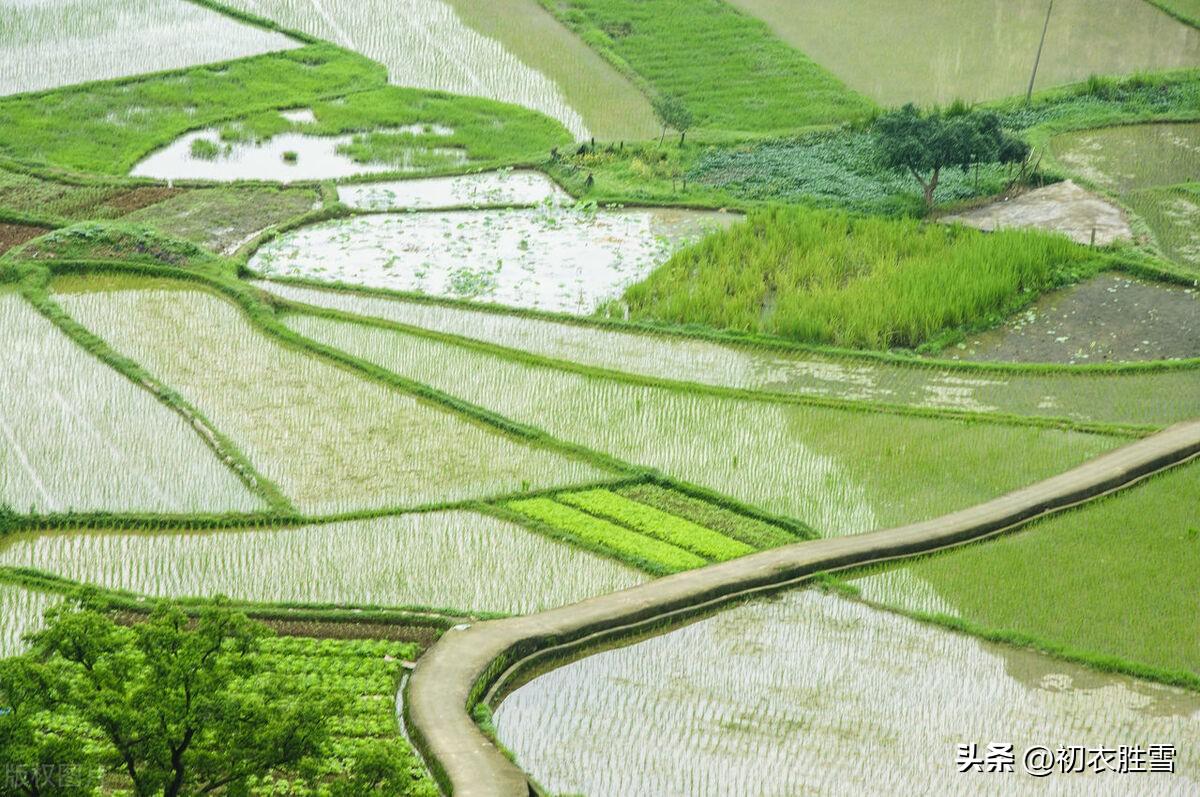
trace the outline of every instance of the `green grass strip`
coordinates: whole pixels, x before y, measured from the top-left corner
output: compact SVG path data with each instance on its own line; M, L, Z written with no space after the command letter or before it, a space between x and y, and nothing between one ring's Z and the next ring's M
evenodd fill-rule
M635 532L547 498L535 498L511 502L505 506L513 511L549 525L588 544L611 551L613 555L624 559L652 563L659 571L674 572L700 567L708 563L701 557L668 543Z
M756 549L767 549L799 541L800 538L782 528L652 483L643 483L615 490L618 494L637 502L687 520L704 527L718 532L729 538L740 541Z
M731 539L691 521L629 499L607 490L598 489L583 492L559 494L557 500L583 510L590 514L620 523L641 533L690 551L711 560L723 561L752 553L755 549L741 541Z

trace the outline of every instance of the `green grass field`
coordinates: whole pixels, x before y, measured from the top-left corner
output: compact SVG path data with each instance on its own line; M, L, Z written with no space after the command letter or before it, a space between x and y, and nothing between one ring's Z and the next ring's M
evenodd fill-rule
M994 540L923 559L897 568L928 584L947 605L946 610L976 625L1019 632L1074 648L1126 659L1155 667L1200 674L1200 649L1196 644L1196 599L1200 583L1200 464L1182 466L1131 489ZM902 588L879 597L915 608L913 593ZM869 577L860 582L867 597L873 596Z
M774 334L791 340L866 348L914 348L952 329L1006 316L1045 290L1067 283L1095 269L1093 254L1067 240L1037 232L1007 231L990 234L904 220L890 221L795 209L779 209L751 214L747 221L680 252L641 283L627 289L623 297L633 319Z

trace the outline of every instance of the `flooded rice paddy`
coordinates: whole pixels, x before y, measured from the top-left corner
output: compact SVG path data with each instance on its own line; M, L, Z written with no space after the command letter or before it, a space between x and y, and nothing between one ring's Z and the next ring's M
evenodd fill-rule
M88 81L111 79L232 59L296 47L297 43L282 35L246 25L194 3L175 0L6 0L0 7L0 95L42 90Z
M544 356L621 372L717 386L756 389L818 397L872 401L926 408L992 411L1034 416L1066 417L1074 420L1166 425L1200 415L1200 369L1085 376L1058 374L953 370L916 363L906 364L825 356L813 352L774 350L712 342L677 336L644 334L491 311L258 280L254 285L289 300L460 336ZM1200 325L1184 323L1188 317L1170 314L1176 333L1186 335ZM1177 292L1200 299L1200 294L1180 288ZM969 350L951 350L955 356L968 356ZM1021 355L1010 346L1009 354Z
M806 591L746 604L663 635L579 660L535 679L510 695L494 713L498 735L524 769L553 793L576 793L596 796L668 794L738 795L902 793L1044 793L1048 785L1062 794L1128 794L1132 778L1159 794L1189 794L1200 788L1200 694L1101 673L1020 649L996 646L821 593ZM955 745L975 743L983 751L991 743L1012 743L1019 756L1029 747L1175 744L1179 752L1175 775L1053 774L1043 781L1017 770L1010 774L958 773Z
M1200 272L1200 183L1149 189L1134 192L1126 197L1127 202L1152 230L1159 246L1168 257Z
M1200 122L1118 126L1063 134L1051 140L1051 151L1063 165L1082 177L1119 194L1151 187L1200 181Z
M261 509L261 503L213 453L187 422L144 390L84 350L16 293L0 291L0 340L22 342L0 349L0 503L22 513L109 510L172 512L193 512Z
M404 506L462 499L593 480L604 475L592 466L528 444L285 345L257 330L231 302L199 290L136 289L143 282L131 278L97 290L59 295L59 301L79 322L141 365L196 406L245 453L252 463L304 512L316 513L385 506Z
M948 103L956 99L977 101L1023 94L1028 84L1046 16L1047 4L1041 0L979 0L943 8L918 0L809 0L799 5L791 0L731 0L733 5L766 21L775 33L859 91L886 105ZM1058 0L1054 5L1035 87L1044 88L1085 79L1094 74L1120 74L1200 65L1200 32L1173 18L1143 0L1109 0L1100 6L1087 0Z
M32 567L74 580L158 597L198 597L220 594L244 601L322 603L376 606L423 606L468 611L523 613L547 609L635 585L646 577L620 564L546 538L490 516L466 512L439 512L343 522L303 528L200 532L63 532L13 535L0 542L0 565Z
M25 651L24 635L40 630L44 611L62 600L61 596L27 589L22 587L0 582L0 659L20 654Z
M422 210L455 208L468 206L562 204L573 202L572 198L550 178L540 172L520 170L477 173L448 177L420 178L397 181L342 185L337 188L339 201L354 209L375 212L412 209Z
M933 516L966 507L1066 469L1124 441L1120 438L1040 429L722 397L661 387L648 387L521 363L414 335L299 314L285 318L287 324L301 334L558 437L676 477L803 521L825 534L856 533Z
M294 276L498 303L518 307L587 314L667 260L673 251L700 238L704 233L737 222L739 215L670 209L604 210L544 206L530 209L454 211L362 216L322 223L292 231L269 242L250 259L250 269L268 276Z
M502 0L485 3L417 0L232 0L231 4L354 50L386 65L392 84L491 98L531 108L559 120L575 137L646 138L658 129L648 101L630 81L556 21L534 0Z
M354 135L320 136L297 132L278 134L262 141L222 143L219 127L186 133L166 147L149 155L133 167L132 176L171 180L198 180L228 182L238 180L260 180L286 182L301 180L325 180L366 174L425 171L434 163L450 166L465 164L467 158L465 150L451 147L437 148L413 147L397 162L360 163L340 151L354 140ZM200 157L192 151L200 143L216 148L210 156ZM403 131L386 128L378 131L381 135Z

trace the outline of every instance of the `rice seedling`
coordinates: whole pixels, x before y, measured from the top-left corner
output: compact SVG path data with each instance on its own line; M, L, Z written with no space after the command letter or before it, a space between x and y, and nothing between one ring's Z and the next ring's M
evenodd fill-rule
M0 582L0 659L21 654L25 651L24 636L40 630L44 611L61 600L60 596Z
M856 90L885 105L946 104L956 100L978 101L1025 94L1046 15L1046 4L1040 0L987 0L955 8L952 14L917 0L818 0L799 9L785 0L731 0L732 5L765 21L780 38L799 49ZM1107 75L1194 66L1200 58L1200 34L1139 0L1110 0L1102 10L1085 2L1056 2L1037 74L1037 89L1082 80L1093 74ZM994 30L1005 30L1003 38L992 35Z
M184 419L78 346L16 293L0 291L0 339L15 342L0 353L0 395L6 396L0 414L0 502L21 513L102 510L173 512L253 511L263 506L217 458Z
M1158 244L1167 256L1176 262L1200 271L1200 182L1169 187L1138 190L1125 196L1125 200L1151 229Z
M1140 125L1125 125L1063 134L1051 139L1051 149L1060 163L1083 178L1121 194L1140 189L1191 182L1200 180L1200 123L1161 123Z
M84 13L75 0L39 0L33 3L25 2L0 6L0 72L5 76L0 95L36 91L74 83L108 79L172 69L293 48L298 44L283 35L245 25L197 4L162 0L124 0L120 3L89 4Z
M585 547L599 550L633 563L651 572L660 573L676 572L702 566L707 563L704 559L682 548L594 516L547 498L531 498L511 502L506 505L508 509L548 527L551 531Z
M844 214L792 208L767 210L751 214L747 221L680 252L642 282L627 289L623 297L633 318L779 335L793 340L867 348L916 347L956 327L986 324L986 319L1005 316L1041 292L1097 269L1093 253L1060 237L1029 231L1006 230L987 235L967 229L921 224L915 221L856 218Z
M557 494L557 500L595 516L621 524L640 533L663 541L692 552L712 561L724 561L750 553L755 549L741 541L728 538L720 533L651 506L645 505L604 489L596 489L580 492Z
M761 521L685 494L656 485L646 483L618 489L617 493L647 506L656 508L671 515L682 518L758 549L763 549L796 542L798 538L790 532L778 526Z
M1200 777L1200 737L1194 717L1200 710L1200 696L1192 692L1087 669L1023 649L993 645L827 595L806 591L746 604L657 637L581 659L531 681L506 698L494 714L499 739L542 786L554 793L609 794L740 794L971 792L994 790L996 774L957 772L954 745L973 742L982 750L999 738L1021 752L1035 743L1055 749L1065 740L1087 746L1174 744L1179 753L1175 773L1155 782L1156 791L1186 793ZM1129 788L1117 775L1056 776L1054 789L1071 794L1122 794ZM1003 787L1032 793L1046 786L1018 768Z
M96 284L97 291L66 292L57 296L70 315L189 400L245 452L249 460L305 512L323 513L382 506L404 506L487 496L559 484L577 484L602 478L603 472L589 464L525 443L267 338L231 304L213 294L192 289L137 289L147 283L132 279Z
M554 318L417 301L362 292L312 288L294 284L260 281L254 285L284 299L467 338L563 361L636 375L717 386L863 401L876 401L922 408L966 410L1032 416L1055 416L1083 422L1166 425L1200 415L1200 368L1110 373L961 370L909 360L905 362L844 357L818 351L721 342L684 333L659 335L607 326L564 322Z
M1049 429L758 401L631 384L622 381L528 364L419 336L324 318L296 315L285 318L287 325L303 335L553 435L634 464L650 467L778 514L802 520L824 534L854 533L929 517L962 508L1061 471L1120 444L1120 438Z
M806 126L850 120L870 114L872 104L843 85L833 75L772 35L767 26L716 0L661 0L652 4L628 0L576 0L564 5L543 0L543 4L605 57L636 77L652 94L678 97L693 114L698 128L755 133L782 132Z
M536 205L548 202L566 204L572 201L571 197L544 174L534 171L499 171L444 177L409 179L400 181L342 185L337 188L339 201L358 210L381 211L415 209L444 209L468 206L503 205Z
M245 602L431 607L466 612L524 613L548 609L638 584L646 577L612 561L529 532L513 524L488 515L451 511L349 521L291 529L251 529L232 531L93 532L66 529L47 534L15 534L0 541L0 564L36 568L71 580L158 597L183 598L221 594Z
M587 313L666 260L672 250L732 221L730 215L680 210L600 210L543 206L531 209L504 209L362 216L316 224L277 237L253 255L249 268L264 275L299 276L503 303L515 306Z
M1200 673L1200 649L1196 644L1196 595L1200 590L1200 545L1194 530L1200 523L1200 465L1193 464L1174 469L1141 485L1070 512L1037 523L1020 532L946 554L932 556L878 574L873 572L853 581L867 598L911 610L928 611L921 594L932 590L945 607L942 611L980 626L1011 630L1077 648L1163 668ZM904 589L888 588L886 581L890 573L905 573Z

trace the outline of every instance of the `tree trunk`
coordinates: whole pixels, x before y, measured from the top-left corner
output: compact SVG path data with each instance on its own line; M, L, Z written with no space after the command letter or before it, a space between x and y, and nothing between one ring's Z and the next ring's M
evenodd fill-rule
M940 176L940 168L933 170L929 183L924 186L924 196L926 208L928 212L932 212L934 205L934 193L938 184Z
M679 145L681 149L684 145L686 134L686 130L681 131Z

